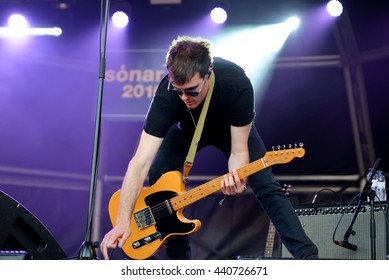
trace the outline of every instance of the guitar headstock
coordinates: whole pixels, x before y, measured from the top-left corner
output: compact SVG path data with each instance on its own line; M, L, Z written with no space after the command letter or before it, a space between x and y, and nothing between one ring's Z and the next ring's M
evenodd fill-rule
M293 144L295 145L289 144L287 149L286 145L280 146L280 145L276 148L273 146L271 151L266 152L264 159L266 160L266 164L270 165L277 164L281 164L290 162L293 159L297 157L300 158L304 156L305 154L305 150L302 143L298 144Z

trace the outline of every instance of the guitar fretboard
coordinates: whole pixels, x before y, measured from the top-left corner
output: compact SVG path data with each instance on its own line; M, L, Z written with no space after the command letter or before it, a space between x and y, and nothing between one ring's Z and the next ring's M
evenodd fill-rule
M267 239L264 252L264 256L265 258L269 258L272 257L273 253L274 243L276 231L274 226L272 222L270 222L268 232Z
M208 182L186 192L176 197L170 199L171 204L174 210L176 211L185 207L219 190L220 190L221 181L223 180L223 176L214 179ZM270 165L262 158L249 164L244 167L237 170L238 174L241 179L246 177Z
M290 161L296 157L303 157L306 151L301 147L298 148L279 150L268 152L266 152L265 156L255 161L250 163L243 167L237 170L240 179L246 178L254 173L272 165L277 164L281 164L286 163ZM220 184L224 176L221 176L186 192L182 194L170 199L171 206L176 211L194 203L195 202L219 190L220 190Z

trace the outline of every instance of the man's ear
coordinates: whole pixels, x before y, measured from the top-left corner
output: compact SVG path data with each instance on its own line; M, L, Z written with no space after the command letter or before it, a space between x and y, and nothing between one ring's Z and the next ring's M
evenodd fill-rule
M208 75L209 74L210 76L213 70L213 63L211 63L209 67Z
M210 77L213 70L212 66L211 68L210 66L208 73L208 79Z

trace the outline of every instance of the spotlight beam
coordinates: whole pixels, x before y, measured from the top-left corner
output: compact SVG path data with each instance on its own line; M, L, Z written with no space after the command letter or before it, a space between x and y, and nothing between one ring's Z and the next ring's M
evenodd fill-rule
M260 102L263 89L265 88L272 71L273 64L292 31L298 27L299 22L298 18L293 18L284 22L267 25L228 29L218 35L214 40L214 51L215 55L227 58L238 63L243 67L255 86L256 90L256 99Z

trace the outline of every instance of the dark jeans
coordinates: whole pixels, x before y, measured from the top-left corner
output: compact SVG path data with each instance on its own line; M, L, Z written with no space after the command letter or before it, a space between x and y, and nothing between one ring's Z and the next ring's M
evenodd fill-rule
M269 167L253 174L248 178L248 182L256 197L276 228L285 246L295 258L303 259L311 257L318 254L317 246L311 241L304 231L292 205L289 200L284 194L278 182L274 181L274 176ZM169 131L163 142L154 162L150 170L149 179L152 185L165 173L172 170L181 170L189 149L192 138L192 136L186 134L177 126L173 126ZM191 255L188 237L184 236L173 236L168 239L165 248L169 259L190 259ZM250 162L254 161L264 156L266 149L264 144L253 124L250 134L248 142L250 157ZM231 145L230 141L227 143L205 143L200 141L198 150L208 145L212 145L221 150L228 159L230 153Z

